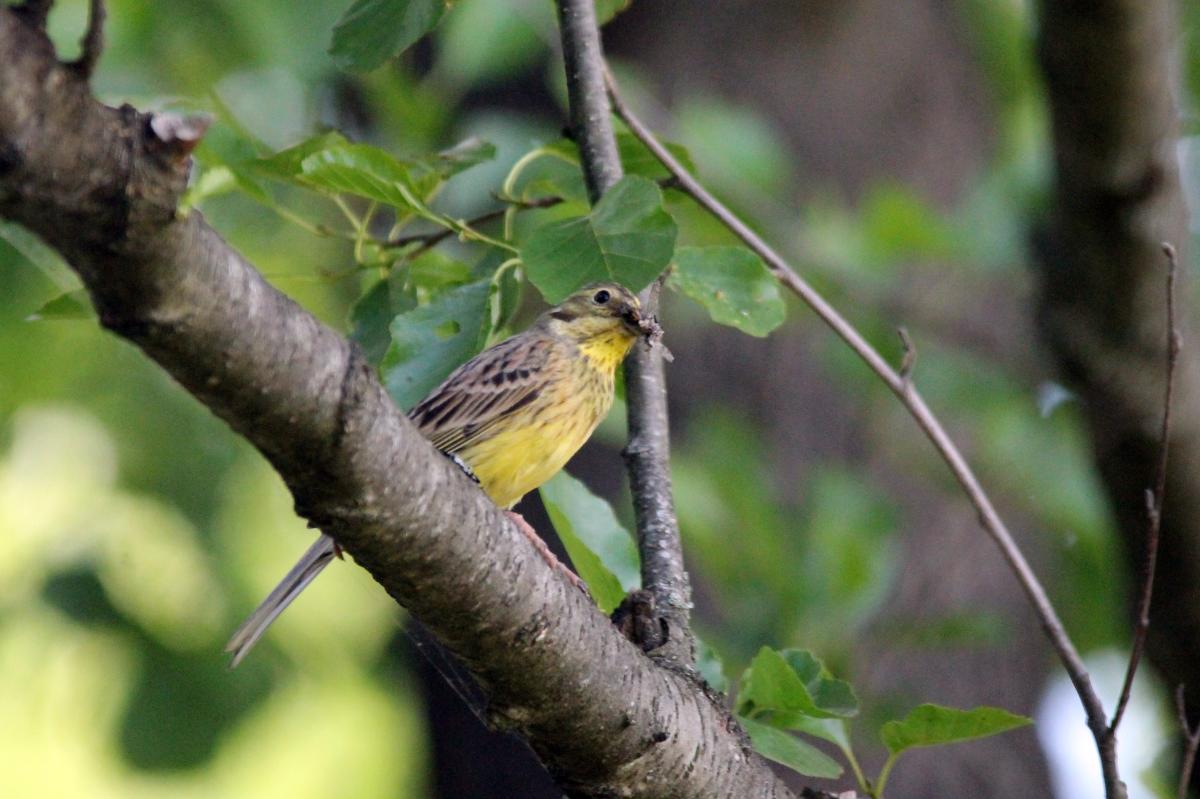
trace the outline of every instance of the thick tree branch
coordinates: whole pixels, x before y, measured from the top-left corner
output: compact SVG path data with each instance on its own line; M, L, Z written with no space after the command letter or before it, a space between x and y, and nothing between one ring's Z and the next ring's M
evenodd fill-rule
M690 628L691 589L683 560L678 522L674 506L669 464L669 425L663 355L661 347L636 347L625 363L629 441L624 451L635 509L643 589L654 599L654 611L666 623L665 641L642 641L648 649L653 647L655 657L690 669L694 661L694 642ZM561 33L573 131L579 144L584 174L593 204L623 176L612 124L600 38L593 0L558 0ZM646 313L657 314L659 285L654 284L639 295Z
M490 719L523 735L570 795L584 797L786 797L790 795L691 681L657 666L615 631L608 619L552 570L476 486L425 441L392 402L355 348L272 287L196 213L177 219L174 209L187 177L187 160L157 133L171 117L151 117L128 107L113 110L94 101L78 71L57 61L46 35L7 7L0 7L0 215L25 225L60 251L83 278L104 325L135 343L194 395L258 447L285 479L303 516L329 534L466 663L488 692Z

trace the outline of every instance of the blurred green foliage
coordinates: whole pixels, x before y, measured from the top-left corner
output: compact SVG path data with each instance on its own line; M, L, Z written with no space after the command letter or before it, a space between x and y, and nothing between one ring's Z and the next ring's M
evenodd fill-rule
M619 140L628 172L619 214L588 210L574 145L561 139L562 77L549 51L555 36L553 6L543 0L391 0L260 5L220 0L148 4L114 0L96 89L104 101L154 109L204 109L215 116L187 200L286 293L361 344L401 406L409 406L459 362L514 329L532 304L526 281L554 300L585 280L567 268L585 261L595 274L644 285L678 251L665 309L669 337L690 335L709 319L754 335L804 336L816 343L822 377L851 398L878 463L919 480L939 497L957 496L949 475L876 379L797 307L783 328L785 304L762 266L675 189L654 185L666 175L627 132ZM395 607L355 568L332 568L274 627L262 650L231 674L218 653L225 636L309 541L283 487L261 459L136 352L88 322L77 279L40 243L6 223L0 231L0 671L12 691L0 692L0 770L15 795L418 796L427 782L421 715L407 684L379 665L399 619ZM1048 164L1047 134L1024 4L965 1L958 8L990 86L997 134L991 161L948 210L886 176L854 203L821 186L797 209L790 188L801 173L779 131L753 110L698 90L677 101L669 130L706 182L797 257L805 272L883 352L899 360L896 307L921 348L916 377L1006 507L1021 513L1049 557L1054 598L1089 597L1088 606L1059 601L1072 634L1088 650L1122 643L1121 581L1110 523L1071 401L1039 409L1036 377L1015 360L986 358L954 336L975 301L1003 287L1027 303L1026 222L1044 203ZM895 492L847 459L812 464L800 485L781 484L753 410L688 396L690 426L675 450L676 494L689 562L707 600L697 624L716 656L703 659L709 681L786 666L769 688L792 691L750 722L756 745L813 773L837 764L781 729L794 729L852 751L843 722L824 718L811 692L836 683L817 656L854 678L854 635L871 628L896 586L906 521ZM556 528L598 554L587 566L607 586L606 605L633 581L628 532L582 484L562 476L543 491ZM950 616L891 625L890 635L910 646L1003 645L1008 630L992 616L965 609ZM50 31L64 56L75 54L86 3L56 3ZM535 101L520 110L488 99L486 89L518 80ZM336 67L372 68L437 24L426 41L380 70L349 76ZM748 702L771 692L743 676L740 695ZM597 437L612 444L621 422L613 415ZM907 296L912 285L934 286L925 304ZM1192 46L1187 73L1194 91L1200 69ZM503 202L503 219L470 222ZM434 250L419 237L450 232ZM598 3L606 19L625 3ZM357 28L382 34L365 44Z

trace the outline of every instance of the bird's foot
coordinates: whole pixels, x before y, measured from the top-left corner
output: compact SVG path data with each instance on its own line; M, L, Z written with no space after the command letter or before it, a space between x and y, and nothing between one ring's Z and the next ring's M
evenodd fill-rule
M532 544L548 565L564 574L569 582L586 596L591 597L589 590L583 580L568 567L560 561L548 547L545 542L521 515L513 511L505 511L505 513Z

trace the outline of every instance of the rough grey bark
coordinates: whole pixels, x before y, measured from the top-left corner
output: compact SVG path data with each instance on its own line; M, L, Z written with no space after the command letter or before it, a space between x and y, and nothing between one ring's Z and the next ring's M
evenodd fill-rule
M629 440L624 452L635 512L643 591L631 594L621 612L650 619L649 626L661 619L662 628L632 633L657 660L689 668L694 664L694 640L690 628L691 588L683 560L680 532L674 504L670 472L669 422L662 348L635 347L625 362ZM573 132L579 144L584 174L592 204L621 179L623 172L616 143L605 81L605 68L593 0L557 0ZM656 314L658 307L658 286L650 286L639 295L646 314Z
M1189 238L1177 160L1178 116L1171 85L1177 34L1174 3L1167 0L1046 0L1040 5L1039 50L1052 115L1055 168L1054 206L1039 236L1041 332L1063 375L1082 399L1096 463L1120 527L1132 575L1140 573L1145 553L1145 491L1153 485L1164 385L1166 307L1163 289L1167 265L1160 246L1165 241L1182 248ZM1158 574L1148 641L1149 657L1170 684L1200 685L1200 660L1195 653L1200 634L1200 455L1200 350L1185 347L1179 366ZM1200 713L1200 702L1193 698L1192 717Z
M174 208L187 179L188 154L200 132L177 119L97 104L80 72L58 62L37 17L0 7L0 215L23 224L61 252L85 282L104 326L136 344L197 398L258 447L287 482L300 513L332 537L465 662L487 691L492 722L523 734L565 790L574 796L685 797L791 796L728 724L728 716L686 679L658 667L614 630L606 617L544 562L501 512L452 463L437 453L396 408L357 349L265 282L196 212L177 219Z

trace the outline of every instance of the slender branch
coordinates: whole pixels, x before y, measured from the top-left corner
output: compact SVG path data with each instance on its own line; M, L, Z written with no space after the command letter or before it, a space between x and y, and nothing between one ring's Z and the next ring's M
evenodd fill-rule
M104 45L103 28L106 17L106 10L103 0L90 0L88 22L84 35L81 41L81 54L73 65L79 74L86 79L91 76L103 50Z
M1109 736L1114 736L1130 700L1134 678L1144 651L1150 620L1149 616L1158 554L1162 512L1166 489L1170 430L1175 377L1179 354L1182 347L1182 335L1175 323L1175 285L1177 270L1177 256L1174 246L1164 242L1163 251L1168 263L1166 286L1166 377L1160 433L1159 456L1156 467L1153 490L1146 489L1147 536L1140 595L1130 658L1119 700L1108 730Z
M569 795L667 799L789 798L793 796L760 760L746 757L744 741L727 725L728 717L692 681L650 663L591 603L550 568L486 495L424 439L392 401L355 347L271 286L205 222L202 213L175 214L190 167L159 139L152 115L100 105L70 66L59 63L44 32L0 4L0 154L0 215L24 225L60 252L86 283L103 326L137 345L193 395L261 450L287 483L299 513L330 535L464 662L488 692L489 721L523 735Z
M1177 788L1177 799L1187 799L1188 789L1196 758L1197 752L1200 747L1200 724L1193 728L1188 722L1185 699L1185 687L1181 684L1176 688L1175 699L1178 721L1185 740L1185 748Z
M557 0L572 132L580 150L582 167L591 203L595 204L605 192L621 179L623 172L613 128L604 79L603 57L594 3L589 0Z
M1109 799L1124 799L1125 790L1117 775L1115 740L1109 736L1105 711L1084 664L1036 575L968 463L909 379L892 368L852 325L794 270L776 251L702 186L671 154L623 102L613 77L607 72L606 79L614 110L634 134L656 157L678 181L679 187L759 255L778 280L798 296L850 347L899 399L934 446L975 508L981 525L998 547L1029 601L1084 706L1089 726L1100 750Z
M684 565L680 532L674 506L669 463L669 429L662 347L637 347L627 361L625 368L629 439L623 453L630 479L637 526L643 588L655 597L658 614L666 624L665 643L653 651L654 656L687 668L694 664L694 640L690 627L691 591L689 578ZM655 313L662 279L652 284L642 298L648 313Z
M636 347L625 362L629 440L624 452L635 510L643 589L653 594L657 611L667 626L667 643L653 650L656 657L688 669L694 664L694 642L690 629L691 588L683 561L679 527L674 505L669 464L669 426L662 347ZM572 127L580 149L584 174L592 203L621 178L622 173L605 84L605 69L593 0L558 0ZM654 283L640 294L644 314L657 314L659 283Z

